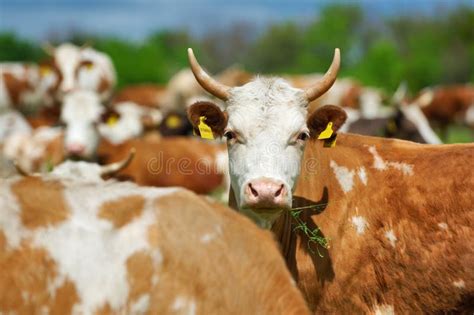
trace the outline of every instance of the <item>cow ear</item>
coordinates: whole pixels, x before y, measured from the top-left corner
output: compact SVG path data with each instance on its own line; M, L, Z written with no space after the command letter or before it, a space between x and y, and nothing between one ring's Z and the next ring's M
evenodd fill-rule
M319 108L312 113L310 115L307 120L307 125L310 131L311 137L316 138L325 130L330 122L332 123L332 130L335 134L337 132L347 119L347 115L345 111L341 107L332 105L326 105Z
M198 126L200 122L200 117L205 117L205 123L213 130L214 137L218 138L223 136L225 127L227 126L227 122L228 118L227 113L222 111L216 104L206 101L201 101L195 103L188 108L187 112L188 118L191 123L196 134L200 135Z

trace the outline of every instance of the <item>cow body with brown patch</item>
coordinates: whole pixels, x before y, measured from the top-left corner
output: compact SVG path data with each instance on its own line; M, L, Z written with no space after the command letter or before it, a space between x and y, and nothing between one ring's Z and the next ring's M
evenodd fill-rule
M31 314L43 313L58 314L82 313L89 314L308 314L303 299L295 286L270 235L254 226L251 222L226 208L181 189L144 188L128 183L104 182L91 176L81 177L75 170L70 178L54 174L44 177L13 178L0 182L0 313Z
M442 311L455 312L473 310L474 286L474 249L472 241L474 234L474 195L474 173L467 166L474 158L474 145L427 146L396 140L388 140L340 133L335 148L325 148L323 141L311 141L306 147L301 175L295 190L293 208L313 206L303 211L301 217L311 230L317 227L319 235L329 240L329 250L308 241L308 236L300 232L294 232L295 224L288 211L271 227L282 244L283 254L310 306L319 313L371 313L386 306L398 313L434 313ZM318 161L317 167L306 172L312 161Z

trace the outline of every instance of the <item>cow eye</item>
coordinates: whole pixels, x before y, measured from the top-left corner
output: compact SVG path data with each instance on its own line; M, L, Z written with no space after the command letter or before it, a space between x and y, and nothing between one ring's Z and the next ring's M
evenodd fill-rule
M230 131L226 131L224 134L225 138L226 136L227 141L228 141L232 140L236 138L236 134L234 132Z
M309 134L306 132L302 132L298 135L297 140L303 141L303 142L307 140L309 138Z

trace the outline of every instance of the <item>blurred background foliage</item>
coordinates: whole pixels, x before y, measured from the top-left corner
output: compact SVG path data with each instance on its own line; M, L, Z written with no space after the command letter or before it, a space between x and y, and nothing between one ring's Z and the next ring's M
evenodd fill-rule
M173 74L187 65L186 47L194 47L197 57L214 74L236 63L253 72L276 74L284 73L295 74L324 72L330 63L335 46L341 48L343 60L341 75L356 78L364 84L381 87L388 91L393 91L401 81L407 81L409 89L413 92L429 85L474 82L474 8L462 7L433 16L400 16L387 18L368 16L356 5L329 5L310 21L289 21L268 26L264 31L256 31L252 26L238 23L227 29L215 29L195 38L189 30L170 30L153 33L143 41L128 41L125 33L122 37L101 37L77 32L64 39L79 44L90 43L96 48L109 54L113 59L118 72L119 86L143 82L166 83ZM39 43L20 38L13 33L0 33L0 61L39 61L46 57ZM59 40L52 38L50 43L59 44Z

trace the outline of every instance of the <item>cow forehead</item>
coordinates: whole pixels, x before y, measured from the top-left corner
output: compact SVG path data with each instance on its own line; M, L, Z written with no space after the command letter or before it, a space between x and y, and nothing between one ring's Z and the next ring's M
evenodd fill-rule
M60 66L66 64L73 64L79 62L80 57L80 53L79 48L71 44L63 44L56 48L55 53L55 57L57 62Z
M229 115L229 127L237 129L252 136L252 133L259 134L267 130L270 132L285 133L293 131L293 129L300 129L304 122L307 111L307 103L303 90L297 89L288 84L285 80L276 78L258 78L253 81L241 87L232 88L230 92L231 96L227 104L227 111Z
M80 120L83 121L97 121L99 117L103 110L100 100L97 94L93 92L89 91L78 91L67 95L64 102L63 108L61 112L61 119L66 122L72 122Z

